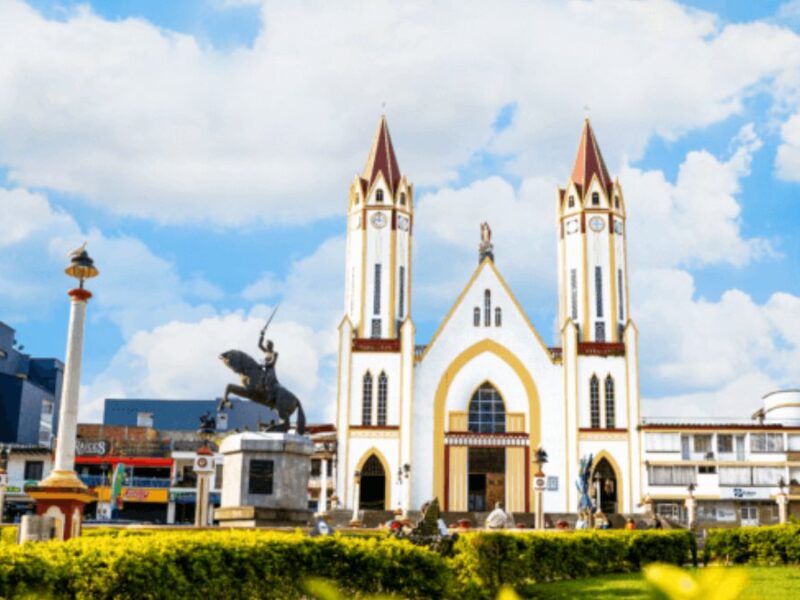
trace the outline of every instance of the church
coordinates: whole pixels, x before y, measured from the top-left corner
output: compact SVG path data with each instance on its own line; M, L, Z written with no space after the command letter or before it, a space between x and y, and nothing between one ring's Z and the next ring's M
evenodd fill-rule
M641 501L640 435L637 330L630 315L626 242L626 205L620 181L610 177L588 119L584 124L570 178L555 194L557 209L559 346L549 347L533 325L495 264L489 226L482 224L477 266L427 345L418 344L412 315L413 283L412 248L415 228L427 226L414 220L414 184L401 172L385 118L381 118L364 170L352 182L348 195L344 315L339 326L336 425L338 444L337 490L341 504L351 509L414 510L436 497L445 511L486 511L500 500L510 512L535 512L534 476L539 467L534 461L537 448L545 449L543 510L548 513L577 513L579 498L575 484L582 456L595 456L592 478L604 513L633 513Z

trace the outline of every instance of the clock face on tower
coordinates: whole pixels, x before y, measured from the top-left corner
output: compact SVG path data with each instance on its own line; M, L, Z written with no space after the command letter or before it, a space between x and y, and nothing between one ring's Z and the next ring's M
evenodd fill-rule
M371 221L374 227L379 228L383 228L386 224L386 216L381 212L376 212L371 216Z
M408 231L409 225L409 219L406 217L402 215L398 215L397 220L397 227L402 231Z
M578 220L576 219L571 219L567 221L566 222L566 230L567 234L572 234L578 231Z
M605 224L603 218L599 217L593 217L589 223L591 229L596 232L599 232L603 230Z
M621 220L615 220L614 225L614 232L620 236L623 232L623 224Z

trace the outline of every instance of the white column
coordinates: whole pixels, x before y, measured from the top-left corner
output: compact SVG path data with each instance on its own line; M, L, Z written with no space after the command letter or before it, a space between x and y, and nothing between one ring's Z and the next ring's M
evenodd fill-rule
M74 464L76 441L81 367L85 318L87 302L90 293L82 289L74 289L69 292L72 297L66 354L62 396L59 414L58 430L54 466L55 476L74 473Z
M779 509L779 523L783 524L787 523L787 517L788 498L787 494L782 491L776 496L776 501L778 505Z
M203 527L208 525L209 517L209 495L211 471L196 471L197 481L196 496L195 527Z
M174 501L170 501L168 504L167 517L167 524L174 524L175 522L176 505Z
M321 486L320 490L318 512L322 515L326 515L328 510L328 492L327 488L328 484L328 462L327 458L321 458L321 467L320 480Z
M685 503L687 511L687 516L688 526L692 527L696 520L696 501L694 497L690 496L686 498Z
M403 516L407 516L411 506L411 475L410 471L404 474L404 484L403 503L402 512Z
M361 475L357 474L354 479L353 494L353 511L352 518L350 524L354 526L360 525L359 515L360 501L360 476Z

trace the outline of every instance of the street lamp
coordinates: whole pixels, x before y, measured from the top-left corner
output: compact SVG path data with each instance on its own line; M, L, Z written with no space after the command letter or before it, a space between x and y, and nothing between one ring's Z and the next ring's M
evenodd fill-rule
M195 517L195 527L206 527L209 523L210 478L214 470L213 451L208 446L216 431L216 419L207 411L200 419L200 426L197 432L203 444L197 451L194 463L194 471L197 477Z
M352 518L350 522L350 526L357 527L361 525L359 517L360 487L361 473L358 469L354 473L353 500L353 509Z
M533 462L537 465L537 471L534 476L535 508L535 525L537 529L544 529L544 517L543 494L546 488L546 478L542 468L548 461L548 456L546 451L541 446L536 449Z
M85 504L97 498L78 477L74 469L84 329L87 303L93 295L83 287L86 280L96 277L99 273L87 251L85 244L70 254L70 263L65 270L66 275L79 280L79 286L68 291L71 302L64 375L58 425L58 431L53 470L46 479L26 490L36 501L37 514L53 516L56 522L57 537L64 540L80 534Z

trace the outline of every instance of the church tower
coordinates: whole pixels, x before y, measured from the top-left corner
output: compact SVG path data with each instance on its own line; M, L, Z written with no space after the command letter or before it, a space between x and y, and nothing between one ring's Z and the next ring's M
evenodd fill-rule
M414 355L414 327L410 318L413 215L413 187L401 173L385 117L381 116L363 172L351 182L348 196L344 317L339 328L339 371L337 395L337 417L338 460L337 489L342 505L356 509L406 510L409 506L411 481L410 475Z
M559 189L557 198L559 267L559 327L569 319L576 325L579 342L618 343L623 341L623 333L629 311L624 197L619 181L610 177L588 118L584 125L572 172L565 189Z
M395 339L399 336L399 325L410 312L410 286L413 197L413 188L401 173L392 143L386 119L382 115L362 174L356 177L350 186L348 206L347 255L345 293L345 312L356 328L358 338Z

